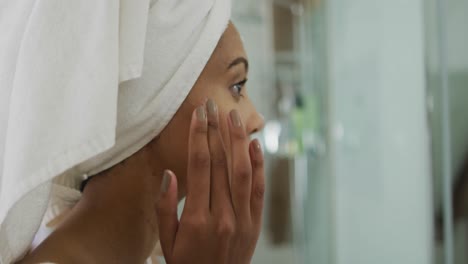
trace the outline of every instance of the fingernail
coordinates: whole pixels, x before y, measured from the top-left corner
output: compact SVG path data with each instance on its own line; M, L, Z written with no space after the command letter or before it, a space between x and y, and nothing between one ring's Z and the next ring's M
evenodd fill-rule
M205 108L204 106L199 106L201 107L198 107L196 111L197 113L197 117L199 121L206 121L207 118Z
M168 170L164 171L163 179L161 185L161 193L166 193L169 187L171 180L171 175Z
M253 145L255 152L260 153L262 153L262 148L260 142L259 143L258 139L255 139L253 143Z
M235 127L236 127L240 128L242 125L240 116L238 111L236 110L232 110L230 113L231 119Z
M217 106L215 102L213 101L215 100L209 99L207 102L207 107L209 116L210 115L216 115L217 113Z

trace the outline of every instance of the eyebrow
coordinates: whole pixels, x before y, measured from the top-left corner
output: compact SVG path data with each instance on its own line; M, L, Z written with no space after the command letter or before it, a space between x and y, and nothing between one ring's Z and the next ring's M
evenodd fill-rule
M232 61L228 67L228 69L230 69L235 66L240 64L244 64L246 71L248 71L249 67L249 63L247 59L243 57L239 57Z

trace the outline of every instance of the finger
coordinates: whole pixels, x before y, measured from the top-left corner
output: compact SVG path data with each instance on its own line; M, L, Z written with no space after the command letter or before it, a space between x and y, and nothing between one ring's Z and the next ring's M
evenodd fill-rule
M227 213L232 209L230 198L229 178L227 166L227 160L224 146L219 129L219 118L217 106L214 101L210 99L207 103L208 121L208 141L211 163L211 209L215 214L220 212Z
M231 177L231 184L232 200L235 213L238 219L250 220L250 201L252 181L252 169L249 152L249 141L239 113L237 110L233 110L230 114L229 122L231 143L231 158L232 162Z
M170 259L170 256L172 256L173 248L176 236L179 223L177 216L178 193L177 186L177 180L174 174L169 171L165 171L161 185L161 190L159 198L156 207L158 218L158 225L159 235L163 252L166 259Z
M250 155L252 163L252 179L251 202L251 211L252 221L255 226L259 229L261 225L262 221L262 217L264 202L265 183L264 168L264 158L261 146L258 140L253 140L250 145Z
M189 152L187 174L187 195L185 208L189 211L199 212L204 210L208 211L209 207L210 187L210 155L208 147L207 136L208 129L207 126L207 118L205 106L200 106L193 112L189 138Z

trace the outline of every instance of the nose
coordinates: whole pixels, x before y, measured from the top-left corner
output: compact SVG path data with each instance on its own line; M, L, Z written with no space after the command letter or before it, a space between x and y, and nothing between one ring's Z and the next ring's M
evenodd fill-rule
M263 116L264 115L262 115L256 111L255 112L249 119L247 123L247 128L246 126L247 132L250 136L251 135L255 133L259 132L264 129L265 124L265 120Z

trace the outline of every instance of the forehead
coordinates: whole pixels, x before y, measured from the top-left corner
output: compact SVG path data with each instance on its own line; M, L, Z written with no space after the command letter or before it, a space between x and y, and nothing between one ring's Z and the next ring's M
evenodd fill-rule
M229 23L228 27L222 36L213 54L212 58L213 62L219 66L227 66L231 63L233 59L240 57L246 58L246 53L239 33L235 26L231 23Z

